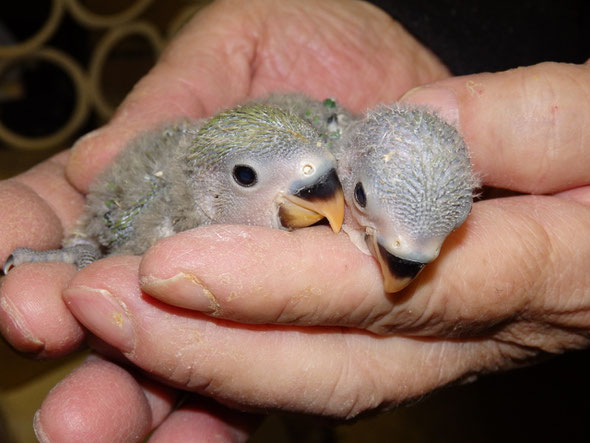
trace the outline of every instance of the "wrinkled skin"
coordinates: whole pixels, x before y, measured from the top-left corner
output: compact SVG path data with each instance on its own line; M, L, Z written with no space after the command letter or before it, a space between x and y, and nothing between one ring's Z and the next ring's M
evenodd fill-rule
M471 149L475 168L485 184L520 192L526 195L477 202L464 225L448 239L438 259L407 289L390 297L384 294L378 265L341 235L322 227L291 232L240 226L215 226L188 231L160 242L142 257L119 256L100 260L78 273L68 264L30 264L14 269L2 282L0 321L3 335L16 349L43 357L56 357L78 347L86 335L77 320L94 333L93 346L116 361L129 361L165 384L211 396L225 403L252 410L273 408L342 417L415 398L450 382L488 371L513 367L546 352L555 353L588 346L590 295L590 186L590 66L546 64L499 73L452 78L438 60L385 15L369 5L350 1L294 2L273 0L219 1L196 17L168 49L156 67L137 85L110 124L80 141L73 149L1 185L0 222L0 259L17 246L54 248L82 210L83 194L94 177L136 131L183 113L195 118L271 90L299 90L315 97L333 96L355 111L397 99L406 91L420 84L432 83L405 99L432 106L458 125ZM244 441L251 427L229 411L187 407L168 416L178 391L133 377L131 368L92 358L57 386L46 399L35 419L37 433L53 441L91 441L97 435L109 441L134 441L159 425L152 441L167 441L175 432L202 436L223 434L223 441ZM225 319L254 324L245 327Z

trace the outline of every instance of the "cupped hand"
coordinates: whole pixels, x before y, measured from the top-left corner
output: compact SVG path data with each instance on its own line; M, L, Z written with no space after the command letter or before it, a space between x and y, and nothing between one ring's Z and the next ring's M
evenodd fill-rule
M114 257L103 260L77 274L64 296L69 307L84 325L144 370L181 388L208 395L233 406L266 410L274 408L348 418L365 411L400 404L446 384L487 372L515 367L547 353L551 354L588 346L590 325L590 238L590 136L587 123L590 118L590 66L546 64L495 74L483 74L444 80L408 94L404 99L438 108L448 118L456 120L472 150L474 164L484 183L523 194L477 202L465 224L448 239L440 256L404 292L385 295L377 263L352 245L345 234L334 235L324 226L289 233L255 227L213 226L185 232L157 243L143 258Z

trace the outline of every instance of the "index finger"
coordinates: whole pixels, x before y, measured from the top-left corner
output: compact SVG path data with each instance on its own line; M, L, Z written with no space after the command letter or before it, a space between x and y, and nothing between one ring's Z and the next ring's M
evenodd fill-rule
M140 282L144 291L168 304L197 311L215 317L245 323L340 326L363 328L382 334L409 332L416 335L444 336L458 333L460 324L478 328L500 324L518 313L534 320L552 314L555 321L574 321L562 313L568 309L584 311L588 303L585 290L590 284L586 265L590 259L590 244L586 234L590 228L590 208L553 197L521 196L478 202L464 225L449 237L438 259L427 267L411 286L399 293L385 294L378 265L372 257L361 252L344 234L334 235L325 227L310 228L289 232L257 227L219 226L203 227L167 238L154 245L143 257L140 267ZM569 299L565 304L558 294ZM464 328L468 336L472 329Z

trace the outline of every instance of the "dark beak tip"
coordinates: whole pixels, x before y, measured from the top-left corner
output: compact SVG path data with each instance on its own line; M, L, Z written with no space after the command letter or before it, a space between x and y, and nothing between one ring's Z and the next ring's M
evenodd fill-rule
M297 187L285 196L285 201L280 205L279 216L281 225L290 229L310 226L325 217L335 233L339 232L343 223L345 211L345 203L342 188L335 169L333 168L315 179L313 183Z
M414 279L420 272L424 268L426 264L420 262L412 261L400 258L392 254L379 244L380 252L385 259L390 273L401 279Z
M299 190L294 195L305 200L311 201L314 200L327 200L333 197L338 191L342 189L340 181L334 168L332 168L312 185Z

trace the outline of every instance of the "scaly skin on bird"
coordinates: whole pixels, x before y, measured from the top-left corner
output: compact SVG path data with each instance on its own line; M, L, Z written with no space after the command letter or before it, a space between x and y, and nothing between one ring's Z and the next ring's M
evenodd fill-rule
M320 135L309 123L274 106L249 104L219 113L208 120L173 124L161 130L139 135L92 187L87 199L87 207L74 232L65 239L61 250L35 251L24 248L17 248L4 265L4 272L19 264L34 261L63 261L76 264L80 268L103 256L115 254L141 254L159 239L202 225L217 224L246 224L291 229L308 226L326 217L335 232L339 231L344 217L344 203L341 186L336 175L336 162Z

